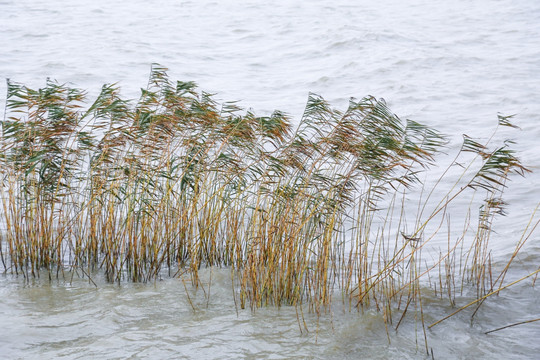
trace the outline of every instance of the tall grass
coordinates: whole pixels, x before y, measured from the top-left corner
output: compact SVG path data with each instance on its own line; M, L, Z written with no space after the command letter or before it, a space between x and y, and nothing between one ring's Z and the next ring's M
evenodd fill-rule
M154 65L147 85L137 103L122 99L116 85L104 85L97 99L89 105L85 92L49 80L39 91L8 81L7 105L0 144L2 243L2 259L5 271L29 277L57 277L66 270L87 275L100 268L108 281L149 282L163 276L190 276L195 286L199 285L198 272L201 267L220 266L231 268L236 291L234 295L241 307L306 303L315 312L326 311L337 288L341 290L344 302L352 308L374 307L384 312L388 324L397 306L403 317L411 305L421 309L420 279L438 271L435 289L452 301L459 288L472 283L479 299L502 286L502 278L492 274L489 242L492 220L504 212L503 192L511 173L523 175L528 171L517 158L507 142L498 147L466 137L456 158L430 190L419 182L423 175L435 162L435 155L445 149L446 139L434 129L409 120L404 122L391 112L384 101L371 97L351 101L345 112L334 109L321 97L310 93L304 114L294 128L288 116L278 111L263 117L242 110L233 102L218 104L210 94L197 92L194 82L170 82L165 68ZM476 193L486 197L475 224L469 215L457 237L446 216L455 199L472 197ZM426 266L421 252L431 240L447 238L448 246L432 264ZM447 174L463 172L451 189L441 194L436 188ZM423 193L417 206L407 200L411 190ZM507 117L499 117L499 126L513 126ZM409 213L415 211L413 222Z

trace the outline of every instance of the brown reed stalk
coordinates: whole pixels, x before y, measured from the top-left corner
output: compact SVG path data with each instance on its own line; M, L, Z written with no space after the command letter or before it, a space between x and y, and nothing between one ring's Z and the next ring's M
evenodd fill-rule
M0 166L3 178L0 186L2 231L0 253L6 271L39 277L42 270L60 277L66 266L89 274L99 267L108 281L150 282L160 278L167 268L169 275L187 274L195 287L200 286L199 269L210 266L231 267L234 298L240 308L273 305L307 306L318 315L329 310L336 292L341 291L343 300L361 309L374 308L384 313L385 326L398 328L409 311L423 323L421 280L439 268L439 291L445 288L451 303L455 302L456 280L461 276L464 285L474 284L479 300L502 284L506 271L529 234L521 240L502 274L496 277L491 266L489 241L494 217L504 214L502 196L511 174L523 175L527 172L507 143L492 150L493 135L484 145L466 136L459 154L429 191L422 186L412 223L409 219L408 195L420 183L420 174L434 164L436 154L445 146L445 138L433 129L410 120L404 122L389 110L384 100L371 97L352 99L346 111L335 110L322 97L310 93L303 116L294 130L287 115L277 111L269 116L257 116L251 111L244 112L235 102L218 104L210 94L197 92L194 82L170 82L165 68L154 64L147 85L136 103L122 99L117 85L105 85L94 102L87 107L85 92L49 81L38 91L9 82L6 117L2 122ZM456 198L480 192L488 194L479 213L476 230L467 216L460 236L452 243L449 214ZM467 153L475 154L453 186L436 203L431 200L443 179ZM447 248L434 263L424 265L423 251L434 238L447 238ZM462 253L470 230L474 233L469 251ZM499 126L513 126L507 117L499 116Z

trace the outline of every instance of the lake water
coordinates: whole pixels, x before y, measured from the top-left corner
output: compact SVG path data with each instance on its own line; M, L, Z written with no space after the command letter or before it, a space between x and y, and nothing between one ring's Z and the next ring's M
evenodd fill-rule
M141 87L145 87L152 62L167 66L172 79L196 81L204 91L216 93L220 100L240 100L240 104L262 116L277 108L299 119L310 91L321 95L338 108L345 108L349 98L370 95L385 98L394 113L435 127L452 138L448 153L458 148L462 133L486 139L497 124L497 113L516 114L514 121L522 130L502 131L502 135L516 139L519 158L535 172L525 178L514 178L506 195L509 215L501 220L493 238L494 254L501 258L509 254L540 197L540 125L540 2L535 0L377 1L205 1L120 1L0 0L0 76L38 89L47 77L70 83L97 95L103 83L119 82L125 97L137 98ZM74 282L37 280L29 283L10 275L0 277L0 357L4 358L190 358L205 359L238 358L419 358L425 355L422 331L411 320L387 336L380 314L343 311L337 301L332 313L318 319L312 314L304 313L309 332L300 330L296 308L237 310L230 294L230 275L226 269L213 269L212 294L208 302L201 290L192 294L194 308L190 305L182 279L165 279L154 284L108 284L97 279L97 287L75 278ZM536 358L539 352L540 322L528 324L485 335L486 331L511 323L540 317L540 293L528 283L514 287L494 300L487 301L471 325L469 311L429 330L429 344L436 358ZM534 271L540 263L540 236L537 232L530 241L525 255L519 257L519 270ZM425 311L434 321L453 311L451 307L425 294ZM0 108L4 109L6 86L0 83ZM471 299L457 299L462 306Z

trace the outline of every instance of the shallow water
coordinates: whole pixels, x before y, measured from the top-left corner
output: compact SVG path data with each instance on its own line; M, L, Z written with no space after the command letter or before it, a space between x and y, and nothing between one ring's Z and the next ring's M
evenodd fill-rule
M350 312L336 299L332 311L318 318L305 308L303 321L299 309L294 307L264 308L255 311L236 309L231 295L229 270L211 269L202 273L204 289L186 291L180 279L165 279L152 284L125 284L121 286L98 282L98 289L84 280L75 278L74 282L36 281L28 285L9 276L0 278L2 293L0 304L0 315L5 325L0 328L0 344L4 358L192 358L202 359L245 358L287 359L291 358L396 359L428 358L421 328L416 327L412 310L397 332L391 329L387 335L381 315L371 310L361 314L355 310ZM437 358L499 358L512 359L531 358L540 351L540 345L537 341L539 327L535 323L486 335L485 332L515 322L516 318L527 319L540 304L539 290L524 286L501 295L497 300L486 302L471 325L469 310L428 331L428 349ZM424 302L425 322L430 323L453 311L444 301L431 297L427 290ZM213 281L209 289L210 271ZM210 301L204 294L211 292ZM463 303L470 299L457 299Z
M279 108L298 120L310 91L320 94L336 106L344 109L350 96L359 98L369 94L386 99L395 114L428 124L453 137L449 152L456 149L462 133L486 138L496 126L497 113L512 115L522 131L503 130L500 134L518 140L519 157L536 173L512 181L505 197L510 204L508 216L499 220L492 242L496 258L507 257L540 197L537 188L540 183L539 137L540 105L540 3L534 0L380 1L229 1L130 1L98 0L91 2L76 1L0 0L0 76L36 88L43 85L46 77L73 83L95 96L103 83L119 82L126 97L136 99L140 88L145 86L151 63L156 62L168 67L172 79L196 81L204 91L216 92L219 100L237 100L261 115ZM50 282L42 280L30 284L9 275L0 278L0 322L0 354L8 358L56 357L81 358L170 357L219 358L417 358L425 355L421 331L415 336L415 321L409 320L388 338L377 313L348 315L337 303L331 316L316 317L305 313L310 333L300 332L294 308L235 311L227 273L217 271L209 304L199 292L193 311L181 280L168 278L154 284L117 286L98 281L98 289L83 280ZM539 317L538 291L522 285L487 303L470 326L470 310L428 331L435 358L532 358L538 351L539 322L484 335L485 331L511 323ZM537 232L519 261L522 267L534 271L540 261ZM427 292L425 311L436 320L453 310ZM0 108L4 108L5 96L0 94ZM465 212L465 198L457 212ZM5 94L5 83L1 83L0 93Z

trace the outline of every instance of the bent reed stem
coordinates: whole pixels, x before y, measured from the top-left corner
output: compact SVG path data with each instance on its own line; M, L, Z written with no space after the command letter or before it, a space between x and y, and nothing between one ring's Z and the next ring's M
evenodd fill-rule
M389 110L384 100L369 96L359 100L351 99L346 111L335 110L319 95L310 94L303 116L294 130L288 115L277 110L269 116L258 116L233 102L217 103L209 93L198 93L194 82L170 82L164 67L154 64L146 87L136 104L121 98L117 85L104 85L97 99L88 107L86 92L48 80L43 89L35 90L9 81L5 115L0 143L1 197L0 254L5 271L29 277L60 275L67 268L87 275L100 268L108 281L149 282L160 278L166 269L169 275L186 274L198 287L200 267L216 266L231 267L235 305L254 308L271 304L305 305L318 314L329 309L335 289L341 289L343 301L362 309L372 306L385 312L385 321L391 324L392 312L402 308L398 327L411 303L423 315L420 280L445 264L445 272L457 267L448 263L468 235L469 220L453 245L449 220L446 236L442 226L454 201L468 193L486 192L466 259L457 276L476 286L478 301L507 287L494 288L488 242L493 217L504 213L502 195L511 173L522 175L530 171L521 164L507 142L493 151L465 135L460 152L430 190L424 203L407 200L420 183L419 174L428 171L447 142L443 135L426 126L407 119L405 123ZM424 218L428 203L443 179L468 151L475 155L450 190L441 197L432 212ZM448 251L423 269L421 251L438 236L448 242ZM499 116L499 126L513 126L507 117ZM417 213L412 222L407 220L410 209Z

